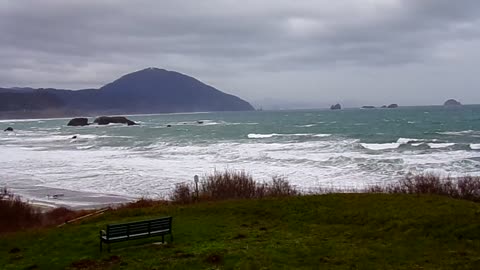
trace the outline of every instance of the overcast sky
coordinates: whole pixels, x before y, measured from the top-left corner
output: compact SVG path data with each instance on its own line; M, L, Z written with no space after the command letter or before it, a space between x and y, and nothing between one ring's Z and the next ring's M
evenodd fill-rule
M276 103L294 106L321 107L334 102L341 102L351 106L396 103L403 105L438 104L449 98L455 98L465 103L480 103L480 1L476 0L235 0L159 0L146 1L115 0L0 0L0 86L8 87L15 86L50 87L77 89L102 86L124 74L148 67L158 67L181 72L195 77L224 91L240 96L258 106L267 106Z

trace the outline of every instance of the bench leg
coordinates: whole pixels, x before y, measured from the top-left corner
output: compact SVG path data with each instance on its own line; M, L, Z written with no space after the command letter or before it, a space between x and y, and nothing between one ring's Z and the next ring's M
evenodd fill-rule
M171 232L170 235L171 242L173 242L173 234Z
M108 243L108 250L109 254L111 251L110 247L110 243Z
M164 236L162 233L162 243L164 244L165 243Z
M102 252L102 240L100 240L100 252Z

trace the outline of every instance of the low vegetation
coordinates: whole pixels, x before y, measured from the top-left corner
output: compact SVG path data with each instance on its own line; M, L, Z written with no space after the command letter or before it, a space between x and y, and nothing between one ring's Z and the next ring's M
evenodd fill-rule
M15 195L6 188L0 189L0 234L5 233L34 228L47 227L61 224L67 221L86 214L90 211L74 211L63 207L46 210L41 209L21 200L19 196Z
M0 266L7 269L298 269L480 269L480 206L479 202L480 181L478 177L443 178L435 175L412 176L392 185L372 187L363 192L310 195L301 194L283 178L276 178L264 183L255 182L248 173L229 171L206 176L197 184L179 184L172 194L172 201L157 201L145 199L113 209L102 214L57 228L50 226L69 215L70 211L62 208L42 214L5 189L0 196L0 226L5 231L22 230L0 236ZM112 244L112 253L100 253L98 247L98 231L105 228L107 224L144 220L164 216L173 216L174 242L163 245L151 244L158 240L146 239Z
M141 208L125 208L109 211L102 215L58 228L30 230L0 237L0 264L3 269L480 269L480 205L473 202L432 195L384 194L327 194L321 195L226 201L204 202L187 205L158 205ZM107 224L144 220L163 216L173 216L173 227L174 241L163 245L151 244L162 238L144 239L113 244L111 253L98 251L98 231L105 228Z
M454 178L450 177L443 177L433 174L423 174L425 175L408 176L403 180L384 186L374 186L367 189L364 193L379 193L402 194L431 194L443 196L447 196L452 198L459 199L468 200L476 202L480 202L480 177L466 176Z
M199 182L197 187L194 183L181 183L176 186L171 197L172 202L177 203L186 204L199 201L213 201L233 199L257 199L277 197L281 197L296 196L300 194L288 181L280 177L275 177L269 182L264 182L260 183L255 181L251 175L243 171L225 171L223 172L214 172L213 174L205 176L203 180Z

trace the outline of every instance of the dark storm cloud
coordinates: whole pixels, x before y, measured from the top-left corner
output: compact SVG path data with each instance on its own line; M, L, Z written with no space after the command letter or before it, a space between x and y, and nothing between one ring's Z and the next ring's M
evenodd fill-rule
M447 64L454 60L456 65L462 65L462 59L479 56L473 51L467 51L457 44L478 42L480 25L480 0L340 0L336 1L290 0L239 1L233 0L123 1L67 1L55 0L33 1L0 0L0 60L0 85L24 85L75 88L98 86L124 73L149 66L165 67L194 75L215 85L232 89L237 94L255 98L280 92L285 98L289 97L288 86L275 84L275 72L290 79L291 84L303 88L305 95L331 95L328 91L316 93L317 86L301 86L306 76L312 76L312 72L325 72L335 66L336 73L328 76L341 78L343 70L362 69L357 73L361 82L362 72L395 67L399 78L416 72L401 73L404 66ZM330 82L331 89L343 89L343 95L350 95L348 89L355 85L355 73L350 84L341 79ZM378 89L369 94L374 96L384 90ZM241 78L248 78L250 84L243 82ZM426 78L434 83L438 78Z

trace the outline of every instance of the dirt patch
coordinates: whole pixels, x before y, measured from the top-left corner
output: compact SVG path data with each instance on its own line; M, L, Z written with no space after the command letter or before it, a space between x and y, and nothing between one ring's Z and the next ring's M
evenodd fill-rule
M21 250L19 248L15 247L13 248L8 252L11 254L19 253Z
M195 255L190 253L186 253L179 251L180 252L176 252L174 256L176 258L185 259L195 257Z
M119 264L121 262L121 258L119 256L113 255L108 258L101 261L97 261L89 259L84 259L77 261L73 262L70 266L70 268L75 269L89 270L90 269L108 269L115 265Z
M237 236L233 237L233 239L242 239L246 238L246 235L242 234L238 234Z
M210 254L205 258L205 262L210 263L208 264L213 264L217 265L222 263L223 261L223 255L219 254Z

